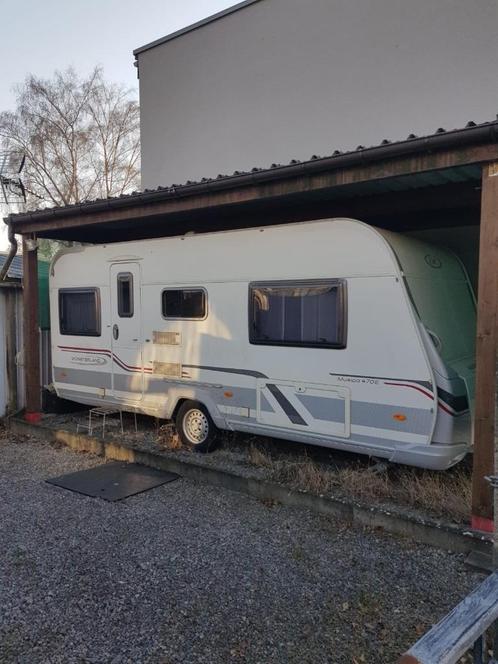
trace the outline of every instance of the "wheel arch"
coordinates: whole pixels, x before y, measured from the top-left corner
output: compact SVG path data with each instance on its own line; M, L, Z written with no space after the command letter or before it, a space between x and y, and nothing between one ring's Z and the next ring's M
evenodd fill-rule
M193 401L201 403L207 410L216 427L223 429L227 428L225 419L219 410L216 403L215 396L210 394L207 390L199 390L195 389L188 393L188 394L182 391L172 397L171 403L174 404L167 418L175 420L179 411L183 404L188 401Z

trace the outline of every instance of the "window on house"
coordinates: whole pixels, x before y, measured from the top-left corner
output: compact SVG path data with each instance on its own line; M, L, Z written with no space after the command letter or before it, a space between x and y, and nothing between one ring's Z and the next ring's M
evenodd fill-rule
M335 348L344 348L346 344L346 286L343 280L328 280L326 281L313 281L277 282L261 284L251 284L250 289L250 343L257 344Z
M202 289L167 289L162 292L162 315L166 318L199 319L205 318L206 314L206 292Z
M133 317L134 312L133 291L133 275L130 273L120 273L117 277L117 297L118 313L119 317Z
M95 288L78 288L76 289L63 289L59 290L59 311L60 333L63 335L86 336L101 336L100 311L100 297L99 290Z

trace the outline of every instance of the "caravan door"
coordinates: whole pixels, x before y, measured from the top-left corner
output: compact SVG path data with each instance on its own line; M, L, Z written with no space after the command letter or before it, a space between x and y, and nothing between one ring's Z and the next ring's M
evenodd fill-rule
M139 263L121 263L112 264L110 268L111 330L112 370L112 393L115 398L129 402L139 401L143 398L144 386L142 339L141 304L141 272Z

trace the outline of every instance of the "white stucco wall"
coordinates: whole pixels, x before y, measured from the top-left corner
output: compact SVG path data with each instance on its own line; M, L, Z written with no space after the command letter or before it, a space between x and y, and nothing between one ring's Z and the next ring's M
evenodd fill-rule
M378 144L383 138L402 139L412 132L418 134L431 133L441 126L446 128L463 127L468 120L481 121L494 119L498 111L498 3L494 0L263 0L138 55L139 64L142 137L142 186L149 188L241 170L331 153L336 149L353 149L360 145Z

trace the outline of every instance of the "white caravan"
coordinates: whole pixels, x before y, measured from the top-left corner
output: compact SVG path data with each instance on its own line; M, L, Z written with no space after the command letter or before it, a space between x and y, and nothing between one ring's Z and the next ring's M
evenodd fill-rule
M240 431L352 451L427 468L444 469L458 462L471 448L471 407L474 387L475 300L465 271L458 259L448 251L350 219L334 219L321 221L66 249L53 260L50 284L54 383L58 396L89 405L105 405L175 420L181 436L202 451L208 449L218 429Z

